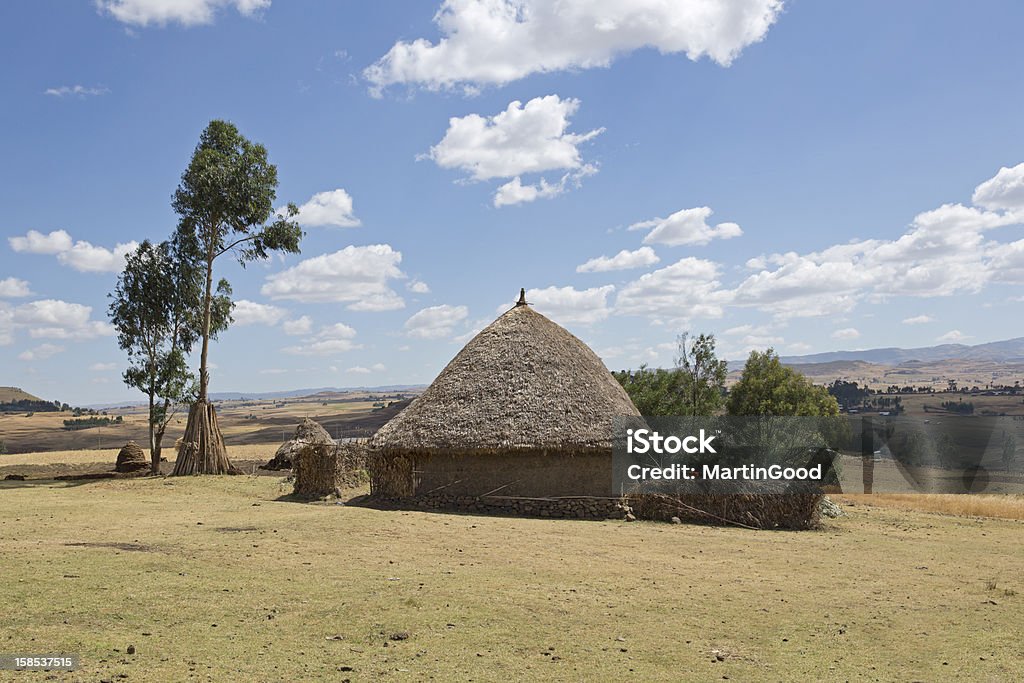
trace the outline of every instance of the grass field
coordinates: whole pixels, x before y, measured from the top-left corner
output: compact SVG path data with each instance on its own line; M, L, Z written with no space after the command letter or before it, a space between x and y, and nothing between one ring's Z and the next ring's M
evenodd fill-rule
M242 400L218 402L217 409L219 423L228 446L275 443L279 444L291 438L297 425L307 416L315 419L336 438L348 436L365 436L374 431L399 408L374 411L378 396L360 390L284 400ZM99 450L121 447L128 439L143 444L149 442L145 406L108 409L109 417L121 417L122 422L105 426L71 431L64 429L64 421L75 418L72 412L0 413L0 441L8 454L46 451ZM187 410L178 411L168 426L164 441L164 446L171 446L183 434L187 418ZM382 401L386 403L400 396L394 393ZM414 390L401 396L414 395Z
M771 532L651 523L562 521L433 514L293 502L285 496L291 488L278 478L244 476L75 482L0 482L0 603L5 605L1 651L81 653L85 667L61 680L190 681L419 680L952 680L1018 681L1024 676L1021 636L1024 621L1023 524L891 509L855 502L844 516L815 532Z

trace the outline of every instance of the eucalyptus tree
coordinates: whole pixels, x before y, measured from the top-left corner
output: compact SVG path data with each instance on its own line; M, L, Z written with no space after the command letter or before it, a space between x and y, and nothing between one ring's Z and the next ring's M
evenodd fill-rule
M152 472L159 474L163 436L178 407L192 398L195 390L194 376L188 370L187 358L199 336L197 312L202 301L200 272L180 256L171 241L154 244L147 239L127 256L125 267L119 276L108 311L111 321L115 328L119 347L127 352L130 364L123 374L125 384L143 392L148 398L148 433ZM213 335L225 326L227 301L220 295L215 302L211 324Z
M172 206L180 218L175 240L181 252L202 274L202 292L198 332L201 345L197 396L190 409L185 433L173 474L221 474L233 472L208 392L209 382L209 344L214 332L215 307L214 266L223 255L233 258L242 266L251 261L267 259L272 252L298 253L302 232L296 220L298 209L290 203L282 215L274 211L278 181L276 167L268 161L266 148L245 138L232 123L214 119L204 130L174 196ZM231 288L221 279L221 296L228 296Z

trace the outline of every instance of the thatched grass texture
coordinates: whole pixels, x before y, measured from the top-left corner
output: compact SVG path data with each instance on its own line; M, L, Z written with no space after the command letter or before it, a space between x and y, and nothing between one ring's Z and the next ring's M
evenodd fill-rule
M342 489L359 485L365 481L366 457L365 442L352 441L339 444L309 444L298 452L295 469L294 494L304 497L322 497L330 495L340 495Z
M324 427L307 416L298 426L292 439L281 445L275 453L274 457L265 465L263 469L274 470L291 469L295 467L300 452L310 445L334 444L334 440Z
M612 448L612 421L615 416L640 416L630 399L596 354L577 337L523 303L512 308L474 337L454 358L420 397L386 424L370 439L373 450L395 453L421 452L514 452L541 448L566 451Z
M138 444L133 441L129 441L122 447L117 456L115 464L115 472L128 473L151 469L151 464L144 450Z

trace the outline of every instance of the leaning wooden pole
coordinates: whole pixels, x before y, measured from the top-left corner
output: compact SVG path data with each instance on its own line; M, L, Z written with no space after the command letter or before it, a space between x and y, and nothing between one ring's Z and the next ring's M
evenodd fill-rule
M172 475L177 476L203 474L235 474L239 472L231 465L219 426L213 404L201 399L191 406L185 431Z

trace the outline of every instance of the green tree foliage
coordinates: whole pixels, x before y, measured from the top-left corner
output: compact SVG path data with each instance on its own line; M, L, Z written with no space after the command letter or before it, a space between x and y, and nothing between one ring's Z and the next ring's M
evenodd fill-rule
M682 385L683 379L682 373L676 369L649 369L645 363L636 370L629 370L612 373L622 385L639 412L643 415L653 416L664 415L681 415L685 409L684 399L685 393Z
M179 218L175 242L179 250L203 275L202 301L198 331L201 345L197 398L190 410L182 447L179 452L173 474L222 474L232 471L213 408L208 400L209 368L208 362L209 342L213 334L218 299L213 290L215 261L228 253L243 267L250 261L267 259L272 252L298 253L302 232L295 218L299 213L294 204L288 204L282 215L274 212L278 181L276 167L268 161L266 149L242 136L234 124L214 119L205 129L175 193L172 205ZM218 290L221 302L230 308L230 287L222 280Z
M1011 465L1016 458L1016 442L1013 435L1006 435L1003 441L1003 445L1001 451L1001 460L1006 470L1009 471Z
M962 401L946 401L941 403L941 407L949 412L965 415L969 415L974 413L974 404L970 402L966 402Z
M825 387L813 385L805 376L789 367L783 365L772 348L763 352L751 351L738 383L731 388L726 405L729 415L823 416L838 416L838 404Z
M678 337L678 354L673 369L650 369L644 364L636 371L620 371L613 374L622 385L641 414L651 416L678 415L683 416L711 415L721 410L723 404L724 384L727 372L727 361L718 360L715 354L715 339L713 335L702 334L694 338L686 332Z
M868 396L870 392L865 388L860 387L857 382L851 382L840 379L837 379L827 387L828 393L835 397L838 403L845 408L859 407Z
M109 309L110 318L117 332L119 346L128 353L129 366L122 376L126 384L143 392L148 397L150 454L154 473L159 472L162 439L177 405L190 400L194 394L194 379L187 367L187 356L198 338L199 318L202 302L202 273L190 260L182 258L175 245L168 242L154 244L147 240L126 258L126 265L118 279ZM215 302L211 324L213 335L225 327L230 305L222 293Z
M960 450L953 438L948 434L941 434L935 441L935 451L938 464L943 467L955 469L963 465L960 459Z
M723 406L724 386L728 371L728 361L718 359L715 352L715 335L703 334L693 338L686 332L678 337L678 354L675 367L683 373L684 381L685 403L683 415L711 415L721 410Z
M198 399L206 402L208 382L208 343L214 332L215 306L218 302L213 290L214 263L222 255L231 253L242 266L251 261L265 259L274 251L298 253L302 231L294 219L298 212L294 204L289 204L283 216L274 213L273 207L278 183L276 166L268 162L265 146L246 140L234 125L226 121L214 120L205 129L176 191L172 205L180 219L175 240L179 250L205 275L199 332L202 343ZM220 281L221 304L228 298L231 289L225 280Z

